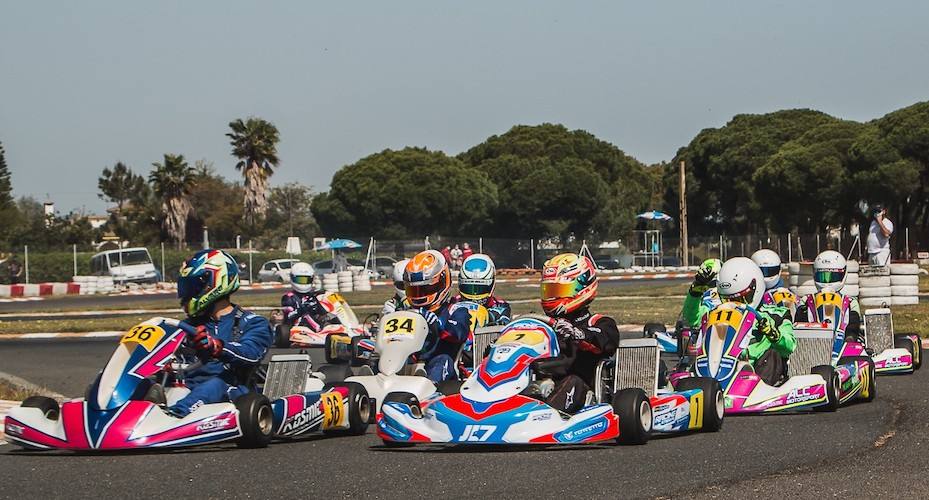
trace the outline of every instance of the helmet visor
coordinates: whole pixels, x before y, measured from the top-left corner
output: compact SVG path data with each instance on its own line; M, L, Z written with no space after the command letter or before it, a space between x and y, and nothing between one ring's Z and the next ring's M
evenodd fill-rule
M751 304L755 294L756 288L756 284L755 280L751 280L750 285L743 290L727 296L722 296L722 298L728 301L746 304Z
M307 285L312 284L313 280L313 276L303 275L297 275L291 277L292 283L300 285Z
M480 281L469 282L459 281L458 287L461 294L467 296L473 297L490 295L492 284L489 280L478 280Z
M564 283L551 283L543 282L541 285L541 299L545 300L565 298L569 298L574 296L576 292L576 286L574 282Z
M843 281L845 276L845 270L819 270L814 273L814 282L821 283L838 283Z
M178 290L177 295L182 301L186 301L197 296L201 295L210 280L210 276L206 273L205 273L194 276L183 277L178 280Z
M780 273L780 266L765 266L760 268L764 277L768 278L778 276Z
M444 283L440 280L437 282L418 285L405 284L406 295L414 305L422 305L420 301L427 301L431 302L433 298L438 296L444 289Z

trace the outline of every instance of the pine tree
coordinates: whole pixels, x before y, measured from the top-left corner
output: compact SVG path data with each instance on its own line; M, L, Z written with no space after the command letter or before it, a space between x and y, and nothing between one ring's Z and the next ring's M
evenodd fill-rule
M1 142L0 144L0 210L10 208L13 206L13 201L12 188L9 169L6 163L4 150Z

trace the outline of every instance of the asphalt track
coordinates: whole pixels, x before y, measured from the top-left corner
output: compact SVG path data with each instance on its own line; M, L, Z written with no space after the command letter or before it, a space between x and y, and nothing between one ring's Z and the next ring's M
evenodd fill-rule
M824 496L915 498L929 498L925 452L929 436L927 384L929 369L912 376L880 377L876 402L841 408L837 413L727 418L722 432L655 439L642 447L590 446L545 449L429 447L385 451L371 431L366 437L314 438L301 441L276 443L264 450L237 450L233 444L171 452L90 455L24 452L10 445L0 446L0 498L46 497L122 497L192 495L207 497L350 497L383 498L420 497L459 498L489 495L513 498L540 497L544 498L755 497L820 498ZM80 394L113 349L114 340L8 341L0 344L0 371L12 373L68 395Z

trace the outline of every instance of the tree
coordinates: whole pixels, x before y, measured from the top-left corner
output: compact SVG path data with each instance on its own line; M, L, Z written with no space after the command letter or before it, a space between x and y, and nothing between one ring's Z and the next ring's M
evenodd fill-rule
M236 167L244 175L244 210L246 223L255 228L266 213L268 206L268 181L279 161L276 147L279 140L279 131L271 122L258 118L250 117L246 120L238 119L229 123L231 131L225 135L231 139L232 155L238 159Z
M185 239L187 219L191 209L189 197L191 186L194 179L193 170L188 164L182 155L166 154L162 163L153 163L154 168L149 177L154 193L162 202L163 218L162 227L169 238L177 242L179 248Z
M476 232L487 226L497 205L497 189L486 174L440 152L408 147L400 151L387 150L371 155L341 169L334 175L330 191L316 196L311 207L312 213L325 234L329 236L375 236L383 238L397 238L420 237L431 234L460 235Z
M131 169L121 162L117 162L114 166L112 170L106 167L103 169L102 174L98 179L98 187L100 191L97 195L104 200L116 204L117 212L120 215L126 203L134 196L144 189L145 183L145 179L140 175L134 174Z
M0 210L6 210L14 207L14 200L12 194L11 175L5 159L5 154L2 143L0 143Z
M297 183L290 183L272 189L269 198L269 204L264 231L260 236L259 243L265 247L281 247L288 236L298 236L306 243L319 234L319 228L312 213L313 192L311 187Z
M205 225L209 229L211 241L227 243L230 247L236 236L242 233L243 207L241 201L243 194L243 190L240 184L228 181L216 173L212 163L205 160L199 160L195 162L193 178L189 191L192 208L191 217L187 229L188 235L193 238L199 238Z

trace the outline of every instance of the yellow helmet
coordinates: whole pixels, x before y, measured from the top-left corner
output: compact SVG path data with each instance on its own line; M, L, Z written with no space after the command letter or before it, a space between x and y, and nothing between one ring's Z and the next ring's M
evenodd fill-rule
M543 267L541 283L541 304L544 312L550 316L559 316L572 313L588 305L597 296L598 282L595 265L588 257L570 253L564 253L556 256L546 261Z

